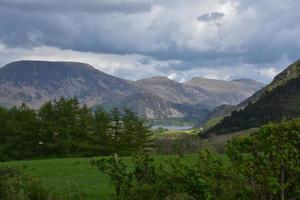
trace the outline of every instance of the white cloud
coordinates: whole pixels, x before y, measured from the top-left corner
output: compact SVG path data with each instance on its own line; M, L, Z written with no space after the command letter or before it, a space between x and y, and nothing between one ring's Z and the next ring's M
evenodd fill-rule
M279 70L273 67L269 68L267 68L259 69L258 72L259 74L270 79L271 79L275 76L280 72Z

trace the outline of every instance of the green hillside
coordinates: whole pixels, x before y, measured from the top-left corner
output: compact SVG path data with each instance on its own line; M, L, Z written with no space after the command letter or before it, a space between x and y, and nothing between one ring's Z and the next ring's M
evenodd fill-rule
M277 122L286 119L291 119L296 118L300 116L300 61L297 61L275 77L273 81L261 91L260 90L259 95L255 94L255 98L250 97L251 101L244 109L237 110L232 112L231 115L226 117L219 123L205 132L205 136L210 133L222 134L234 131L242 130L254 127L258 127L269 122Z

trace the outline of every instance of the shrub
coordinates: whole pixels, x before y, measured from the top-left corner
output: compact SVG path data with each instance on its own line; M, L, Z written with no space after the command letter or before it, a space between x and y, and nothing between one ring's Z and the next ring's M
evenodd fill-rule
M162 163L159 166L155 165L153 159L145 155L139 155L134 158L134 166L132 170L127 166L117 157L94 159L93 162L98 168L102 172L106 173L110 177L115 188L116 199L129 200L141 200L145 199L149 200L182 199L226 199L230 200L235 198L240 193L237 186L234 173L229 166L225 165L224 161L214 154L208 151L203 151L199 153L199 162L191 166L183 163L180 158Z
M18 199L27 200L50 200L55 199L51 193L45 188L43 186L40 181L34 177L22 174L18 169L5 167L1 167L0 170L0 199L3 200L20 200Z

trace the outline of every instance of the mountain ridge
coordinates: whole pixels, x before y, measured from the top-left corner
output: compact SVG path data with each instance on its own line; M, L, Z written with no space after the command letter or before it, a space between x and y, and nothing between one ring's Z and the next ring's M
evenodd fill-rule
M37 108L46 101L53 100L63 96L67 98L77 97L80 102L86 104L90 107L101 105L108 107L130 107L134 109L141 115L147 118L186 118L197 117L202 120L208 116L209 112L219 105L230 102L238 102L249 96L252 90L250 86L245 89L244 84L228 81L227 85L234 85L241 90L236 89L237 95L233 90L223 91L222 95L235 96L232 98L224 98L218 93L203 87L202 85L181 83L162 76L152 77L135 81L131 81L116 77L102 72L90 65L84 63L74 62L59 62L26 60L13 62L6 65L0 69L0 104L8 107L17 106L24 102L32 107ZM156 105L156 101L162 110L157 110ZM213 82L218 82L218 80L209 80ZM246 94L243 90L247 90Z

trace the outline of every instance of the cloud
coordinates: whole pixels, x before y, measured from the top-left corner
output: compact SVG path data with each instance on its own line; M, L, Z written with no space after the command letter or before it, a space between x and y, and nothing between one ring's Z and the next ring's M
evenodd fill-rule
M263 68L258 70L258 73L265 77L269 78L270 79L271 79L277 75L280 71L275 68L271 67L272 68Z
M164 74L169 75L174 72L179 76L186 76L183 71L219 70L227 75L220 74L216 77L226 78L228 73L232 76L237 76L236 70L240 70L244 67L244 75L255 77L257 70L273 68L279 71L287 61L291 62L299 58L300 42L300 12L298 12L300 1L296 0L265 0L259 1L239 0L100 0L83 1L79 0L30 0L26 1L18 0L1 0L0 5L0 43L4 45L7 52L12 49L26 53L30 52L38 54L37 49L53 48L61 53L70 52L86 56L91 54L98 55L106 55L105 60L110 60L109 64L105 61L106 68L112 68L117 75L130 77L130 73L134 71L131 78L144 77L149 69L149 75ZM24 57L20 53L19 57L8 55L4 52L0 56L0 60L7 60L4 55L18 59ZM265 82L270 80L269 76L261 74L260 76ZM50 55L44 55L43 59L52 59ZM129 70L127 61L133 58L129 63L133 65ZM120 66L116 71L116 63ZM286 62L281 61L284 56ZM249 66L253 67L250 73ZM190 77L182 77L186 80ZM116 62L112 62L116 58Z
M161 75L167 75L159 70L159 67L168 68L168 66L178 62L173 60L165 61L160 61L153 59L153 58L138 54L128 54L124 55L114 54L97 53L91 52L82 52L71 50L65 50L54 47L40 46L42 47L36 47L32 49L24 48L13 48L7 47L0 43L0 66L3 66L8 63L19 60L36 60L59 61L69 61L87 63L104 72L113 75L118 76L122 78L131 80L135 80L152 76Z
M167 76L169 79L177 81L182 83L186 81L186 79L180 76L179 77L176 73L172 73Z
M197 20L199 21L208 22L212 21L216 21L220 20L225 16L224 13L217 12L214 12L210 13L204 14L198 17Z
M91 0L83 2L82 0L38 0L40 1L32 0L25 0L27 1L19 0L3 0L0 2L0 6L8 9L21 11L26 12L33 12L40 13L44 12L51 13L61 13L61 14L81 12L82 13L96 14L103 13L116 12L130 14L130 13L145 12L151 10L151 3L147 1L139 0Z

